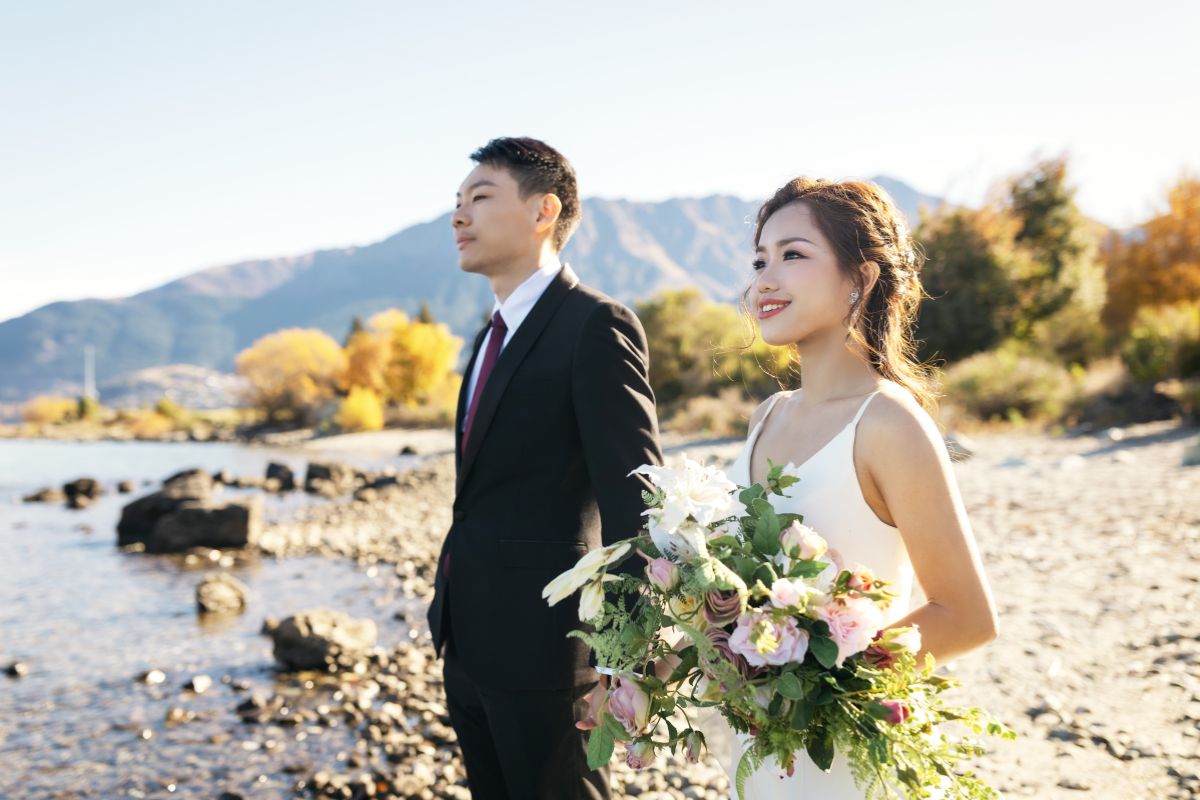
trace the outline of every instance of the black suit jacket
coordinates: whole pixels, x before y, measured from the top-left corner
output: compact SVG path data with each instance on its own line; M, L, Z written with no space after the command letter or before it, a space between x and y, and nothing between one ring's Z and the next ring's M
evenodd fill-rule
M596 680L586 644L565 635L579 626L577 595L551 608L541 597L542 588L590 549L635 535L643 524L641 491L651 487L643 476L627 477L638 465L662 463L653 394L648 381L648 351L643 327L631 310L580 283L570 268L564 265L504 348L480 397L470 440L463 443L461 431L469 380L462 381L457 418L457 484L452 526L444 542L428 619L437 651L452 633L456 653L471 678L484 687L515 690L562 689ZM477 335L466 376L471 374L484 334ZM449 553L449 578L442 570Z

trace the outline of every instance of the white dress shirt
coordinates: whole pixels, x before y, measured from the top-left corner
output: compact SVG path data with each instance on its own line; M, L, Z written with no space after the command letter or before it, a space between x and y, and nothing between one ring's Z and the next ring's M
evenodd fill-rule
M535 272L513 291L502 304L497 296L492 311L492 315L499 311L508 330L501 346L501 353L542 295L562 269L562 265L558 258L553 258L540 266ZM493 333L490 327L480 346L479 355L476 359L467 388L466 403L462 425L464 429L480 371L482 367L483 358Z

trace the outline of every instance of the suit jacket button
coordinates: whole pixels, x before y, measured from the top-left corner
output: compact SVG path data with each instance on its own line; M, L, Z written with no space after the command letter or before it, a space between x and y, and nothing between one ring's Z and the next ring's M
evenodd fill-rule
M465 513L460 510L455 510L453 514L454 520L459 521L463 520L465 517Z

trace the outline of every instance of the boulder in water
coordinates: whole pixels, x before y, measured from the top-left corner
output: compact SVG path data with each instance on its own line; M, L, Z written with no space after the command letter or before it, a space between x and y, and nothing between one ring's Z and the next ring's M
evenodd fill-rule
M204 613L238 613L245 609L247 603L248 589L244 583L227 573L216 573L206 577L196 588L196 598L198 609Z
M276 660L287 670L322 670L339 657L361 655L375 645L377 636L376 624L370 619L354 619L341 612L325 608L316 608L286 618L271 630Z

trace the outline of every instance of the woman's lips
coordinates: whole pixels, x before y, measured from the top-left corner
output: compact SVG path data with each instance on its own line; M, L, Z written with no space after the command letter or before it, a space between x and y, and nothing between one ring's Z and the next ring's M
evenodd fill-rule
M767 311L760 310L758 317L760 320L764 320L780 313L788 307L790 303L784 304L768 304L770 305L777 306Z

